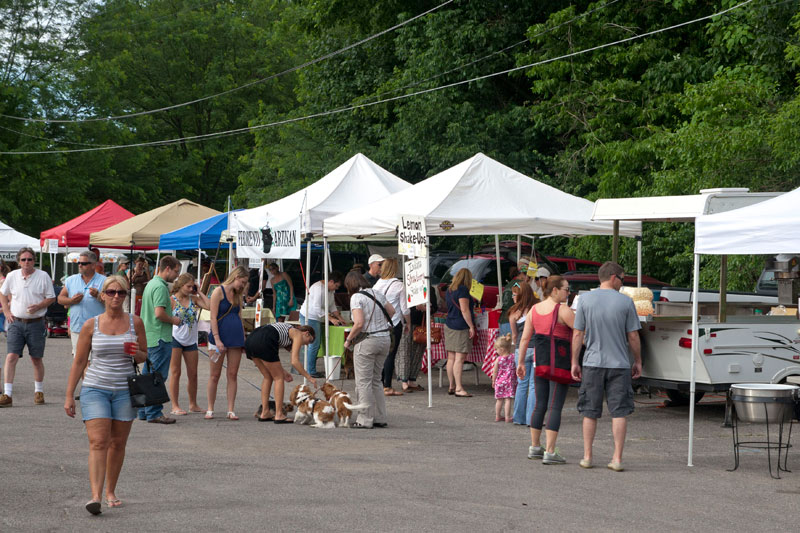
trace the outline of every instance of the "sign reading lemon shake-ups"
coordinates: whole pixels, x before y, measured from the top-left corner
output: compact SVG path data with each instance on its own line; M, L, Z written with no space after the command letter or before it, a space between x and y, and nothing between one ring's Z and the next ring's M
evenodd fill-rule
M403 256L414 257L427 257L428 253L428 241L424 217L407 215L400 215L400 219L398 227L398 254Z

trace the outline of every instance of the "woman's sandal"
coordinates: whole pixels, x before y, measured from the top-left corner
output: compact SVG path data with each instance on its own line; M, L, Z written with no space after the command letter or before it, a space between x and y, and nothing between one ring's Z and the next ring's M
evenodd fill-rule
M283 418L285 419L275 419L272 421L276 424L292 424L293 422L293 420L288 418Z
M235 421L239 420L239 417L232 411L228 411L226 417L226 418L230 420Z
M182 416L187 415L187 411L186 411L182 409L172 409L170 413L171 415L178 416Z
M120 507L122 506L122 502L121 500L117 498L117 499L106 500L106 502L107 506L111 508L116 507Z
M204 417L207 420L213 419L214 418L214 414L213 411L209 410L207 410Z
M102 509L101 502L96 500L91 500L86 503L85 507L87 511L93 515L98 515L102 513Z
M273 421L274 419L273 415L266 418L261 418L260 416L256 416L257 420L260 422L264 422Z
M387 396L401 396L404 394L401 392L395 391L394 389L390 388L384 388L384 395Z
M455 389L448 389L448 395L455 395Z

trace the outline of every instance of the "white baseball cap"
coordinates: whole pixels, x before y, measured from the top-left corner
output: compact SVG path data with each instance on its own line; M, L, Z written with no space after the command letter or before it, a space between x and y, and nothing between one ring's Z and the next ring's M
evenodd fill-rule
M549 270L544 267L540 267L536 272L536 276L534 277L538 278L542 277L546 278L550 276L550 274Z
M374 254L369 257L368 261L368 265L371 265L372 263L385 261L384 257L378 254Z

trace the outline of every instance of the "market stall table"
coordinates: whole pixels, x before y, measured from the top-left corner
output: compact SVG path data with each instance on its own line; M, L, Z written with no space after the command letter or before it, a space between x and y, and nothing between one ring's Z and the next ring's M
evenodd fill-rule
M478 375L477 364L483 363L482 368L486 373L486 360L490 360L487 374L491 374L491 366L496 356L494 345L499 330L495 328L476 330L477 340L474 341L470 351L464 361L476 364L476 384L478 384ZM440 344L431 344L431 363L432 365L439 361L447 359L447 354L443 340ZM427 373L427 357L423 354L422 367L422 371ZM444 340L443 324L439 323L434 323L433 327L442 330L442 339ZM442 387L442 368L440 368L439 379L439 387Z
M255 324L256 307L243 307L241 313L242 319L246 332L250 332L259 326ZM261 326L276 322L271 310L266 308L262 309ZM210 320L210 311L205 309L200 312L199 319L201 325L200 330L202 331L210 331L210 328L207 330L203 326L204 321L207 325Z

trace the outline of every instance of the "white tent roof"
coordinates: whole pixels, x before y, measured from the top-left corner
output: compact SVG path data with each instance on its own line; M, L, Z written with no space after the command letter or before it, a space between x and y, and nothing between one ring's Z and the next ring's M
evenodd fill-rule
M244 228L258 229L262 226L268 214L272 220L290 220L301 215L301 226L304 233L322 234L323 221L327 218L351 209L355 206L364 205L409 187L410 184L382 168L363 155L359 153L311 185L275 202L254 208L231 213L231 229Z
M691 222L701 215L728 211L763 201L776 196L781 193L750 193L748 188L726 188L722 189L705 189L694 195L599 199L595 203L593 220L635 220L646 221Z
M394 195L325 220L325 236L394 236L400 215L414 215L426 218L427 235L461 235L531 233L550 235L612 235L612 222L593 222L591 218L594 204L589 201L566 193L530 178L478 152L471 158ZM641 222L620 223L620 236L635 236L641 234Z
M4 258L10 253L14 255L23 247L29 247L39 253L40 247L39 239L34 238L19 232L4 223L0 220L0 253L2 253Z
M800 225L800 188L773 198L756 204L727 212L697 217L695 228L695 254L774 254L787 253L792 254L800 252L800 234L797 230Z

